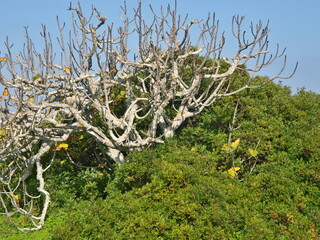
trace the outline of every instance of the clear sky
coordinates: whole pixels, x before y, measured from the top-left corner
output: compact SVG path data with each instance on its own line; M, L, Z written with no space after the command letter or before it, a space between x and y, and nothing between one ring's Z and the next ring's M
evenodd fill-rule
M231 0L220 1L214 0L178 0L178 4L179 12L183 15L189 13L189 19L198 19L206 17L209 12L215 12L217 17L220 21L220 30L225 31L228 38L231 28L231 20L233 15L237 14L246 16L246 23L248 27L251 21L256 22L260 19L264 22L270 21L270 46L274 47L278 42L281 47L287 47L286 53L288 57L288 73L294 66L295 62L299 61L299 67L294 77L288 80L283 83L292 87L293 93L298 88L304 87L309 90L320 93L320 0ZM70 22L71 17L71 13L66 10L70 1L60 0L49 1L45 0L32 0L28 1L24 0L3 0L1 4L0 39L0 54L5 53L4 42L7 35L10 42L14 43L14 50L21 51L24 41L24 26L28 26L30 34L36 44L40 39L41 24L45 24L53 36L57 36L56 16L60 17L61 21ZM119 22L121 14L119 6L124 1L118 0L80 0L84 9L91 9L92 4L101 11L102 15L107 16L109 21ZM155 9L159 9L160 4L165 6L169 3L173 3L173 0L143 0L147 10L147 4L152 4ZM281 63L276 64L267 71L262 73L271 77L279 68ZM136 5L137 0L127 0L130 11Z

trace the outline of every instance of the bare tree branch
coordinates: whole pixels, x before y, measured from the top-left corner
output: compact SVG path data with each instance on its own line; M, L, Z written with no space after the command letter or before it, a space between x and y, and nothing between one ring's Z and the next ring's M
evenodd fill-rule
M232 32L238 46L235 55L228 58L223 56L225 41L224 33L219 34L219 23L211 13L206 19L188 20L188 16L182 17L177 13L177 2L158 13L150 6L153 17L149 23L144 17L141 0L133 17L129 18L126 3L122 8L122 26L117 29L95 7L87 19L79 4L68 8L72 13L72 30L66 34L67 26L57 18L59 33L57 40L60 50L54 49L51 36L43 25L41 36L44 42L44 50L38 51L25 28L26 42L22 51L14 56L12 52L12 47L7 40L5 44L7 52L0 62L0 82L8 91L2 96L0 129L1 133L0 164L0 200L6 216L10 219L16 214L23 214L29 218L33 226L28 228L18 228L23 231L34 230L43 227L50 200L50 195L45 188L44 172L52 165L44 166L42 160L44 156L51 156L54 162L54 155L51 150L59 143L65 141L75 133L86 132L107 149L105 153L111 160L119 164L123 163L125 154L133 150L140 150L155 143L163 143L165 138L173 136L174 132L189 118L197 115L221 98L236 94L246 89L258 88L277 78L282 79L289 78L282 75L286 66L286 57L279 47L273 55L269 51L269 28L260 21L256 25L251 24L248 32L243 31L244 17L235 16L232 21ZM284 63L277 75L263 81L255 79L255 74L281 58ZM27 180L35 167L37 173L36 178L39 184L37 196L28 193ZM32 206L40 199L44 200L40 211L34 212ZM194 41L192 34L197 27L199 33ZM130 48L136 39L136 52Z

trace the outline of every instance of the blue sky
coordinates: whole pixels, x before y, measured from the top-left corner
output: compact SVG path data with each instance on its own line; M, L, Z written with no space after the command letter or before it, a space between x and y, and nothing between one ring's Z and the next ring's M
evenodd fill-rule
M320 93L320 0L247 0L227 0L223 1L209 0L178 0L178 4L179 12L183 15L189 13L189 19L198 19L206 17L209 12L215 12L220 22L220 30L226 32L226 37L230 36L232 16L236 14L246 16L246 24L248 27L251 21L256 22L260 19L264 22L270 21L270 47L274 47L278 42L281 47L287 47L286 53L288 57L288 74L292 69L297 60L299 63L299 67L294 77L288 80L283 83L292 87L293 93L298 88L304 87L309 90ZM24 42L24 26L28 26L30 34L36 44L41 39L39 34L41 30L41 23L45 24L53 36L57 36L56 16L68 23L71 18L71 13L66 10L69 5L69 1L61 0L50 1L42 0L33 0L29 1L21 0L3 0L1 4L0 41L0 49L1 53L5 52L4 42L7 35L10 42L14 43L14 50L17 51L21 50ZM103 15L107 16L109 21L119 22L121 14L120 8L121 0L80 0L84 9L90 9L93 4ZM155 9L159 9L160 4L165 6L169 3L173 3L173 0L165 0L159 1L153 0L143 0L147 10L147 4L152 3ZM276 63L262 74L264 75L273 76L282 64ZM137 0L127 0L130 11L136 5ZM226 56L230 58L228 49L226 49Z

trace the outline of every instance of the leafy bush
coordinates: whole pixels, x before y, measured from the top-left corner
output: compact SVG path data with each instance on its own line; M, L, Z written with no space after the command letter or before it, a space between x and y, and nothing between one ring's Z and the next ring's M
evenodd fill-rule
M131 161L117 171L115 181L108 187L108 191L113 192L108 199L93 202L89 201L82 201L74 206L65 224L53 230L57 239L92 239L316 239L318 227L315 223L320 222L319 207L316 203L320 197L319 183L320 171L320 163L307 164L302 161L293 162L289 159L283 159L280 163L272 162L257 166L255 175L244 174L241 181L231 177L223 171L216 169L215 164L217 160L215 155L205 151L190 151L171 142L171 146L166 149L160 145L160 150L165 151L162 155L153 159L149 173L145 166L145 159L141 153L130 155ZM141 167L142 171L137 171Z
M43 234L49 239L283 239L319 239L320 209L319 205L320 193L320 95L300 90L294 97L287 87L271 83L268 88L263 88L235 97L226 98L202 115L189 121L186 128L180 130L180 134L161 145L128 155L126 164L116 167L113 174L105 168L90 170L81 170L73 166L67 161L60 164L64 157L54 165L50 174L48 186L52 192L53 202L57 202L51 210L46 227L38 233ZM234 107L238 101L240 105L234 127L241 126L232 132L232 141L240 137L240 143L231 154L221 149L226 144L230 133L229 124L232 120ZM235 175L228 174L228 170L233 164L240 168ZM255 158L247 152L249 148L258 150ZM10 239L25 239L19 233L17 238ZM62 173L61 169L68 170Z

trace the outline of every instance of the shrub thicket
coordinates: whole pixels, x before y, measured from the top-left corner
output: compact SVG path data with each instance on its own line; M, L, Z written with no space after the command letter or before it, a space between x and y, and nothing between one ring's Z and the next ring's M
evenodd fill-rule
M234 97L225 98L198 118L190 120L177 136L166 143L143 151L129 154L126 163L112 171L102 168L91 170L84 170L76 168L61 155L53 169L48 175L50 191L55 204L50 212L47 226L38 232L27 235L15 234L3 235L8 239L25 239L36 236L40 239L271 239L319 239L320 207L320 95L302 90L295 95L291 95L289 88L271 82L268 87L246 92ZM238 113L233 127L240 127L232 132L232 141L240 137L240 144L232 153L220 149L227 143L230 132L229 124L232 120L234 107L238 102ZM227 171L234 166L240 168L234 176ZM257 156L253 157L248 153L248 148L258 150ZM64 174L58 174L62 169L68 169Z

